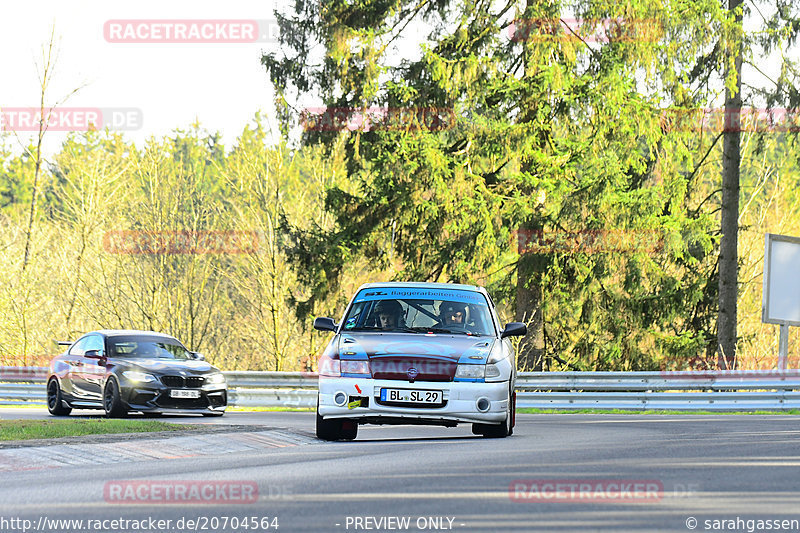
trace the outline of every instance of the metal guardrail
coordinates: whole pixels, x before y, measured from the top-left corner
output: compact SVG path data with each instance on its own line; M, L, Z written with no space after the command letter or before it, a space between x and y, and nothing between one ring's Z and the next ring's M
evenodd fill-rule
M640 372L542 372L520 373L517 380L517 407L571 410L577 409L676 410L746 411L761 410L780 411L800 408L800 370L781 371ZM236 371L225 373L229 388L229 404L233 406L256 407L314 407L316 403L317 376L313 373ZM40 367L0 367L0 405L46 405L46 393L44 385L48 369Z
M545 372L519 373L517 383L517 407L548 409L585 409L668 410L752 411L757 410L779 411L800 409L800 370L777 371L733 371L596 372Z

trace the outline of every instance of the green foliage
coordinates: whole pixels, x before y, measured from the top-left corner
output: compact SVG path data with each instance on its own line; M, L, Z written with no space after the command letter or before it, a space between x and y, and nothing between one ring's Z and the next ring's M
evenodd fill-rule
M158 421L132 420L82 419L61 420L0 420L0 441L11 441L37 439L51 439L85 435L186 431L196 431L200 427L189 424L175 424Z
M293 155L284 145L270 146L264 118L260 114L229 149L219 143L219 135L206 132L196 125L163 139L151 139L140 149L113 134L93 132L71 136L51 159L43 178L47 184L37 214L31 261L23 272L21 262L27 213L24 195L11 199L0 217L0 364L44 365L57 350L52 341L73 339L87 331L100 328L149 329L172 334L225 369L274 370L311 370L324 336L312 331L308 319L297 319L291 302L307 293L285 260L277 227L282 217L303 228L313 221L326 228L322 191L337 181L336 167L312 150ZM31 171L21 166L27 159L4 154L4 170L12 174L9 184L24 183ZM314 312L332 314L341 311L342 301L320 302Z
M719 3L711 1L673 3L581 1L496 5L468 2L419 3L399 0L385 4L329 0L317 12L311 5L298 3L296 13L282 16L283 55L269 54L262 59L283 102L311 93L345 118L303 132L303 146L319 146L344 156L348 179L347 189L329 188L325 207L337 222L330 230L285 228L292 238L289 253L316 298L337 292L343 266L361 258L394 279L484 283L512 310L528 304L516 301L520 288L540 287L546 360L578 369L637 370L686 367L687 362L715 352L717 224L712 203L717 179L708 154L719 155L719 138L673 121L664 106L711 106L723 70L724 50L739 38L733 19ZM517 255L512 238L516 229L564 235L568 238L605 231L657 235L658 246L639 245L633 238L624 249L607 250L561 247ZM406 110L402 123L350 130L342 126L372 109ZM427 128L419 122L420 110L445 110L447 128ZM584 22L573 34L559 28L558 17ZM319 61L296 61L315 46L324 50ZM782 26L790 15L783 9L774 25ZM287 129L294 117L289 112L283 116Z

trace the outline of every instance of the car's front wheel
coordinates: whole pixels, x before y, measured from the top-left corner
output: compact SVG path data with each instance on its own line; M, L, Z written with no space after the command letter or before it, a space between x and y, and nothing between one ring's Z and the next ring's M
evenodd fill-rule
M353 440L357 437L358 427L358 423L353 420L345 419L333 419L325 420L319 413L319 406L317 403L316 426L316 434L317 438L328 441L345 440Z
M47 388L47 400L48 410L51 415L58 416L65 416L70 414L73 408L69 407L65 407L62 396L60 386L56 378L52 378L49 382Z
M120 397L119 386L114 378L109 378L105 385L103 397L103 405L107 417L112 418L119 418L127 416L127 410Z

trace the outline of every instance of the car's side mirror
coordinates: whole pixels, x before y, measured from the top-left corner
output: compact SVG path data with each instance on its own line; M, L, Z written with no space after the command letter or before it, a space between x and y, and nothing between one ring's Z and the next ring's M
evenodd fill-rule
M190 352L191 358L195 360L204 361L205 361L205 358L203 354L198 352Z
M321 331L336 331L338 326L332 318L324 317L316 317L313 324L314 329Z
M504 329L501 333L501 339L504 338L516 336L525 336L527 333L527 328L526 324L518 322L511 322L506 325Z
M84 353L84 357L91 359L98 359L98 360L103 358L103 354L101 350L88 350Z

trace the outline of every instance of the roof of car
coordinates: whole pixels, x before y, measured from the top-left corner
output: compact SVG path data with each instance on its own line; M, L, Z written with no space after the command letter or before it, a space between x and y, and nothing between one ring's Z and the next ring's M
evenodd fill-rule
M393 287L412 288L448 289L464 290L476 292L484 292L483 288L477 286L461 284L449 283L419 282L383 282L379 283L368 283L361 286L359 290L367 288Z
M163 337L173 339L173 336L158 332L141 330L98 330L91 333L98 333L103 335L107 337L124 336L142 335Z

